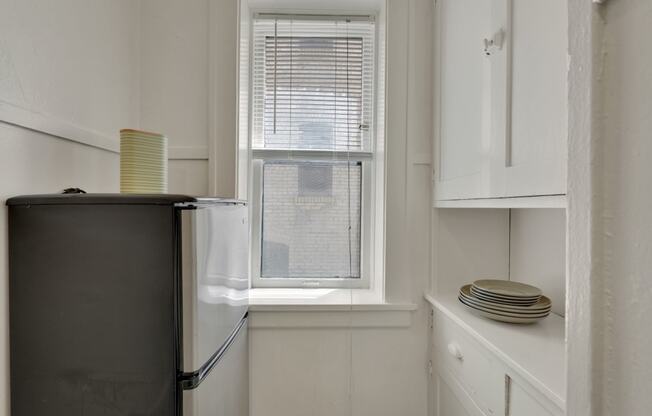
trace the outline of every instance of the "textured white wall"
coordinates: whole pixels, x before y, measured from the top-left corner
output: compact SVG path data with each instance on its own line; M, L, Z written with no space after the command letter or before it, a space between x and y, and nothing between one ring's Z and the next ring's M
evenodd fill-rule
M141 87L140 118L141 128L161 132L167 136L171 147L188 147L202 151L206 157L208 138L208 6L208 0L141 0L141 23L140 30L141 48L140 65Z
M140 128L164 133L170 140L170 160L169 192L231 197L235 196L236 170L236 115L237 97L236 93L237 43L237 0L140 0L140 7L140 104Z
M594 177L600 165L595 155L596 140L593 133L599 130L596 125L593 106L595 93L594 82L594 60L600 61L599 55L592 50L599 29L598 6L584 0L569 0L569 107L569 133L567 196L567 290L566 313L567 363L567 415L584 416L598 415L595 403L599 396L592 384L598 384L599 374L593 365L601 345L599 339L600 323L598 317L601 305L593 300L599 295L597 269L594 265L596 256L592 235L595 221L600 217L595 202L598 197Z
M602 282L600 297L596 300L600 306L594 313L602 313L603 347L599 358L602 369L602 384L598 389L602 415L648 415L652 408L652 397L649 392L652 385L652 327L649 320L652 315L652 98L652 49L645 44L652 36L652 3L648 0L607 1L601 12L604 24L602 42L596 45L600 50L603 61L596 75L601 94L598 119L601 123L598 155L602 164L596 167L597 180L600 188L600 216L592 236L600 249L600 271Z
M138 125L138 73L135 69L138 62L138 33L136 29L139 19L138 4L129 0L99 0L91 2L83 0L67 0L52 2L33 0L0 0L0 115L17 114L23 111L47 118L50 124L63 123L87 131L88 135L97 134L117 141L119 127Z
M568 355L568 414L581 416L622 415L648 415L652 406L652 398L649 393L652 382L652 333L649 322L652 282L649 271L652 265L652 200L649 183L652 176L652 141L650 135L652 123L652 51L644 44L652 35L652 3L646 0L608 0L597 6L581 0L570 0L569 4L571 65L570 69L568 226L569 267L567 319Z
M140 128L160 132L168 136L170 149L169 176L169 192L203 196L209 194L208 182L209 100L208 76L209 66L208 62L209 24L208 11L209 5L207 0L141 0L140 5L140 48L142 52L139 59L140 93Z

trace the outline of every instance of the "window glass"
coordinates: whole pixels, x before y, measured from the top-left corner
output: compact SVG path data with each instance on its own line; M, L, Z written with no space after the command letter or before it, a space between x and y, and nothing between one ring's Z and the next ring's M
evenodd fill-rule
M263 167L262 226L262 249L261 278L278 277L314 279L319 278L360 278L361 200L361 162L289 161L267 161Z

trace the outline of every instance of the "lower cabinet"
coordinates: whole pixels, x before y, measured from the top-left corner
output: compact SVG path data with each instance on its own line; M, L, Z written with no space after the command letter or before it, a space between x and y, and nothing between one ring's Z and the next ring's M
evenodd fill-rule
M512 374L509 368L490 351L474 339L462 328L443 314L435 311L433 318L432 347L432 359L433 369L431 386L434 390L431 416L564 416L564 411L548 400L527 382Z
M454 391L455 387L451 387L442 377L439 373L435 375L435 388L436 392L435 396L436 410L435 415L470 416L478 416L482 414L480 411L470 398L458 398L461 393L462 397L465 393L464 391L460 391L456 394Z
M490 353L474 340L462 329L456 325L443 315L439 314L435 316L434 337L435 367L439 373L449 380L449 385L456 383L460 386L479 409L486 415L500 415L504 405L504 376L498 363Z
M545 401L539 401L534 396L529 393L520 385L512 380L508 380L509 384L506 386L507 390L507 395L508 401L505 414L507 416L554 416L560 414L556 412L553 406Z

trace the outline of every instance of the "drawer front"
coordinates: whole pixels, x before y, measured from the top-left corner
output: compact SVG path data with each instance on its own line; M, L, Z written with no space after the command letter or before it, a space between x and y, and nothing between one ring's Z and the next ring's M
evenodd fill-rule
M483 412L490 416L495 415L500 415L504 414L505 382L505 376L502 368L490 353L468 335L458 326L443 314L435 312L434 327L434 339L436 364L439 369L448 371L458 380L460 384Z

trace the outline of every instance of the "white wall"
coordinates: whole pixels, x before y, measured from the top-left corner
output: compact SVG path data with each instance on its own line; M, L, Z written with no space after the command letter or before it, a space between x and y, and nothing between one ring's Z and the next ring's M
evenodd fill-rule
M278 311L252 312L250 330L251 405L249 413L253 416L356 415L382 416L411 415L426 416L425 380L426 372L426 359L423 351L425 326L421 312L405 311L305 311Z
M430 215L430 176L432 93L430 71L432 2L428 0L388 0L387 5L387 28L386 153L386 299L394 303L412 303L418 305L417 311L353 311L325 312L299 310L278 312L268 310L252 312L250 339L251 375L251 416L351 415L362 416L425 416L427 412L427 328L428 310L423 300L423 294L427 287L430 267L429 219Z
M595 74L600 94L595 118L599 126L595 139L598 162L594 167L599 198L595 203L599 213L592 236L598 248L598 276L601 280L599 296L593 299L596 304L595 314L601 314L602 331L600 335L602 347L596 359L601 377L595 388L601 412L593 414L614 415L649 415L652 404L650 390L652 383L652 327L649 320L652 315L652 187L652 48L645 46L645 42L652 38L652 2L645 0L607 1L601 10L602 38L595 46L602 59Z
M27 123L31 127L85 142L89 142L117 149L118 128L128 126L137 126L139 93L137 65L139 52L137 27L139 16L137 4L128 0L111 1L101 0L90 2L82 0L68 0L53 2L34 0L16 1L0 0L0 15L0 119L9 120L18 124Z
M139 17L137 4L129 0L109 0L89 2L84 0L65 0L54 2L31 0L12 1L0 0L0 119L27 124L62 135L69 134L72 140L88 141L101 146L117 148L118 128L138 125L138 79L136 69L138 49L136 26ZM8 315L7 281L6 214L5 199L20 194L57 192L67 187L75 186L94 192L118 192L119 160L116 152L82 144L0 121L0 226L0 341L0 415L9 416Z
M209 132L208 45L209 41L208 28L208 0L141 0L140 4L141 12L139 33L141 45L140 66L140 128L165 134L169 141L169 192L208 196L208 154Z
M512 209L510 214L509 263L509 274L510 280L518 281L539 287L552 302L552 312L565 317L566 281L566 217L564 209Z
M509 274L509 257L510 247L509 240L510 228L509 209L447 209L433 209L432 218L432 277L430 292L434 295L448 295L457 293L461 285L470 283L474 280L484 278L507 278Z
M208 92L207 88L208 72L208 0L141 0L140 36L141 42L140 68L141 84L140 121L142 129L159 131L168 137L169 146L174 149L180 148L207 156L208 126Z
M652 406L652 398L649 393L652 382L652 330L649 323L652 282L649 271L652 264L652 200L649 183L652 176L652 141L649 136L652 129L652 50L643 45L652 35L652 3L646 0L605 1L600 6L579 0L570 0L569 4L571 57L569 123L570 127L568 217L569 234L568 329L568 414L586 416L617 415L648 415Z
M141 48L140 65L140 128L164 133L168 138L170 149L169 192L234 197L236 183L237 55L238 0L141 0L140 27Z

